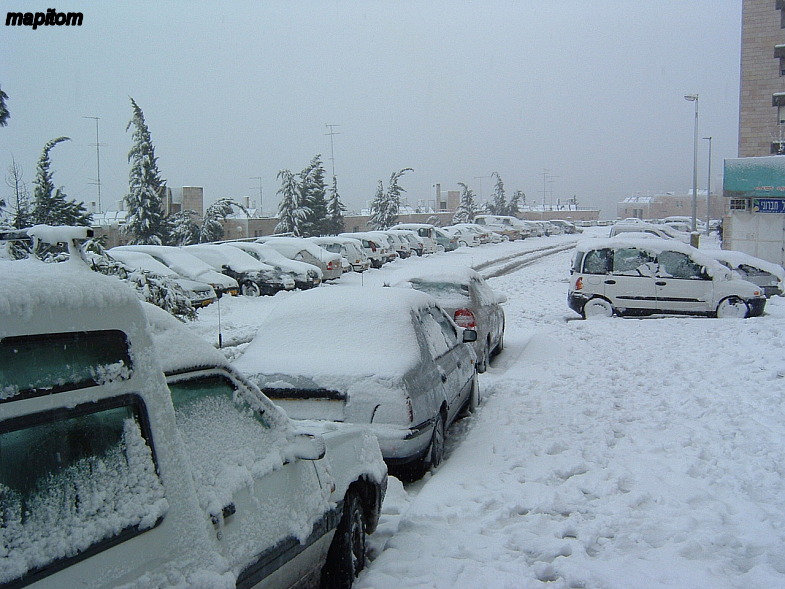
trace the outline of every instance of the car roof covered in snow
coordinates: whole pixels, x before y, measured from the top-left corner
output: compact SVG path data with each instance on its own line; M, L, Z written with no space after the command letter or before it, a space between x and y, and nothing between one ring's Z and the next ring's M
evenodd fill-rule
M420 362L420 351L413 322L413 312L435 304L434 299L419 291L380 287L344 287L340 288L321 288L295 294L283 300L260 325L257 335L235 363L238 369L249 375L280 373L313 377L399 377Z

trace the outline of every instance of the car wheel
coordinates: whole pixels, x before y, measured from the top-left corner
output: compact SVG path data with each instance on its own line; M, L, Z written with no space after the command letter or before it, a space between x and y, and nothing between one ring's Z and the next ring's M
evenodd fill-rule
M499 340L496 346L492 351L492 355L495 356L502 352L504 348L504 335L503 331L500 335Z
M597 297L586 302L583 308L583 316L586 319L601 318L608 318L613 316L614 310L610 302L605 299Z
M360 572L365 567L366 559L366 540L364 515L360 497L354 490L349 490L345 499L341 518L332 541L322 573L322 587L332 589L349 589Z
M716 312L716 316L719 318L747 318L749 315L749 307L740 297L732 296L721 301L718 306Z
M462 240L458 242L459 247L468 247L468 243L465 241Z
M241 294L244 296L255 297L259 297L261 294L261 290L258 284L251 282L246 282L241 285Z

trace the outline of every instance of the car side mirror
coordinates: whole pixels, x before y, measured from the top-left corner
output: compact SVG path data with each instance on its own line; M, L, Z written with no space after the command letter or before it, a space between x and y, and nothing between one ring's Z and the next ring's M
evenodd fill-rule
M293 440L288 447L288 454L295 459L308 460L319 460L325 457L326 451L326 446L323 436L304 433L299 433L294 436Z
M507 299L506 295L498 293L497 292L496 301L499 305L500 304L506 303L508 299Z
M477 341L477 331L473 329L465 328L463 331L463 337L462 339L463 343L469 343Z

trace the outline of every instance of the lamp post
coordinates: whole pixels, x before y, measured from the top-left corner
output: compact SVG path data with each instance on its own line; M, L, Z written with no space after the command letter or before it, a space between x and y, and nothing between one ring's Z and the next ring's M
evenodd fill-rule
M708 166L707 189L707 198L706 202L707 206L706 219L706 235L708 236L710 232L710 220L711 216L710 212L711 198L711 164L712 142L712 136L707 137L702 138L708 141Z
M697 163L698 141L698 94L693 94L689 95L685 95L684 98L695 103L694 126L693 180L692 205L692 225L691 229L693 233L697 231ZM691 241L695 239L691 237ZM697 245L693 243L692 245Z

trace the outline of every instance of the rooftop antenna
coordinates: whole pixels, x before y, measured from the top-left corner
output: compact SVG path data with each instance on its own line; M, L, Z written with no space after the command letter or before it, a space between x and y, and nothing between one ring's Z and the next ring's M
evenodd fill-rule
M99 141L99 124L100 118L92 116L84 116L81 118L91 119L95 120L96 130L96 140L95 144L90 144L91 146L95 145L96 149L97 167L97 176L96 181L91 183L97 185L98 201L97 199L98 213L102 213L101 194L100 165L100 147L101 143Z
M330 136L331 151L331 155L330 159L332 163L332 174L335 178L335 169L334 148L334 144L333 139L334 135L341 134L340 132L337 132L333 129L341 125L329 124L324 125L329 129L329 133L324 134Z

